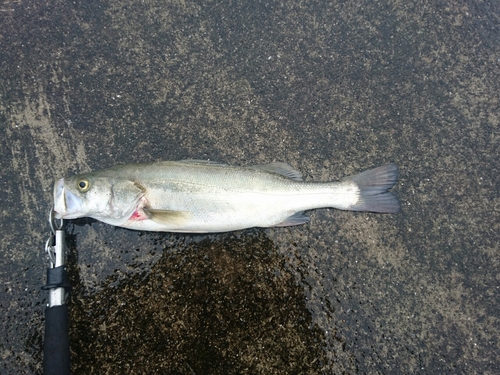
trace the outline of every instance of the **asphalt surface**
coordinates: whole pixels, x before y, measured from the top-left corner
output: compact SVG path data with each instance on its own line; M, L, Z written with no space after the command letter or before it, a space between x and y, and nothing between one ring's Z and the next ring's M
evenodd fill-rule
M402 213L395 215L344 212L328 209L307 212L312 222L300 227L259 229L211 235L136 232L85 219L67 222L68 268L73 289L69 303L72 374L162 373L177 374L403 374L498 374L500 370L499 158L500 154L500 6L497 2L301 1L274 2L212 1L5 1L0 4L0 193L0 279L4 287L0 297L0 374L41 374L44 314L48 294L42 290L47 262L43 247L49 234L47 212L52 203L52 184L60 177L122 163L193 158L218 160L241 166L284 160L303 172L307 180L332 180L390 162L399 164L401 176L393 191L401 198Z

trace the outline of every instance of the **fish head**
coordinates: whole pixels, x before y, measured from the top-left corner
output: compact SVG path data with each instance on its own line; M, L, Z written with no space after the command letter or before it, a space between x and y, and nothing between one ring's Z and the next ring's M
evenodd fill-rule
M136 209L138 203L141 199L143 192L137 185L130 181L100 176L91 173L87 174L62 178L54 183L54 205L55 217L59 219L74 219L84 217L91 217L101 221L118 223L128 219Z

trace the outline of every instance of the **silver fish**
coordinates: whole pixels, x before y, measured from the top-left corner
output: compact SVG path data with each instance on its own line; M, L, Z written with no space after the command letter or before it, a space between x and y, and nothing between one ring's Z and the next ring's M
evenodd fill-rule
M58 180L54 187L54 206L55 216L60 219L73 219L83 217L90 217L112 225L138 230L201 233L230 231L253 227L269 227L297 225L308 222L309 218L302 213L306 210L329 207L345 210L395 213L400 210L400 204L395 195L387 191L396 183L398 176L397 165L390 164L373 169L333 182L304 182L300 172L285 163L275 163L242 167L235 167L219 163L196 160L184 160L122 165Z

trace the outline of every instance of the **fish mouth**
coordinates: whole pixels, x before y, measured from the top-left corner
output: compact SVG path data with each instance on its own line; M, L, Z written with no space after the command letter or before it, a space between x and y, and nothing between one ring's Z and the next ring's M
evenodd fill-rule
M61 180L56 181L54 188L54 205L55 217L58 219L74 219L82 216L81 213L81 209L83 201L65 187L64 178L59 179Z

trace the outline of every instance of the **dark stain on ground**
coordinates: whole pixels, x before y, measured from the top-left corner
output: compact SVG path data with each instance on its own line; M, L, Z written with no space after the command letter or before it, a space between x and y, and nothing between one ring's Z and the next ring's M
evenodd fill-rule
M286 271L284 258L279 255L272 242L259 229L238 235L232 234L208 237L200 241L191 242L183 249L164 248L162 257L150 270L124 279L116 285L116 277L111 276L104 283L104 289L90 296L86 295L77 278L71 282L75 286L71 300L71 350L73 354L73 372L85 374L154 372L177 374L209 374L274 373L301 374L318 373L326 363L324 356L324 338L322 332L311 320L311 313L306 309L304 293L292 274ZM77 268L69 274L78 275Z

